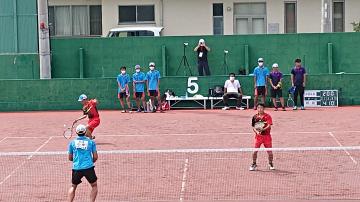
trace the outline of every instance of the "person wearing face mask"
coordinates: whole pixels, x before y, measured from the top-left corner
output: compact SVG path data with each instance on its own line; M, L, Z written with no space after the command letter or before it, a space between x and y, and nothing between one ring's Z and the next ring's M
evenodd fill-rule
M269 76L269 82L271 86L270 93L271 91L271 97L273 102L274 108L275 106L275 111L278 111L278 107L277 105L276 98L278 97L280 101L282 109L283 111L287 110L285 108L284 99L282 95L282 86L283 74L279 71L279 67L277 63L274 63L272 66L272 70Z
M120 69L121 73L117 76L118 88L118 98L120 102L120 104L123 110L122 113L128 112L127 111L125 107L123 98L125 98L127 103L128 109L131 110L130 97L128 84L130 81L130 77L127 73L126 75L126 67L124 66L123 65Z
M150 71L148 72L147 73L145 78L148 92L149 97L150 95L151 102L153 106L153 112L156 112L157 108L155 104L155 97L156 97L158 102L157 104L158 108L162 113L161 103L161 99L159 86L160 82L160 73L159 71L155 69L155 63L150 61L149 66Z
M144 111L145 113L146 111L146 107L144 90L145 82L145 75L142 71L141 73L141 69L140 65L136 65L135 68L135 72L132 77L133 81L133 85L134 99L136 100L137 108L137 112L141 112L140 103L140 99L141 99Z
M198 68L199 76L203 76L204 75L203 73L205 70L205 75L210 75L209 65L208 64L207 55L210 50L210 49L207 45L206 47L205 41L204 39L200 39L198 44L194 49L195 52L197 52L198 60Z
M237 102L236 109L241 110L245 109L241 107L242 97L242 91L241 86L238 80L235 80L235 75L234 73L230 73L229 76L229 80L226 80L224 87L224 91L223 100L225 106L224 106L223 110L229 110L230 108L228 104L229 97L230 98L236 98L237 100Z
M258 101L258 97L261 96L262 102L263 103L265 103L267 93L267 89L266 86L269 74L269 72L268 68L264 66L264 62L263 58L259 58L258 61L258 66L255 68L253 73L254 77L254 110L258 109L257 108Z

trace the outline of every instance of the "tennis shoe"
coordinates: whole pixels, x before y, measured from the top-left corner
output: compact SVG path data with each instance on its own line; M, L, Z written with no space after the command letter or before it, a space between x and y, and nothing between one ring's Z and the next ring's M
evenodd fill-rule
M252 166L249 167L249 171L255 171L257 167L258 166L254 163L250 165Z
M269 163L269 169L271 170L275 170L275 168L273 164L274 163Z
M295 106L294 105L293 110L297 110L297 106Z
M242 107L236 107L237 110L244 110L244 108Z
M305 110L305 107L303 106L301 106L301 110Z
M229 110L231 108L227 106L226 106L221 109L223 110Z

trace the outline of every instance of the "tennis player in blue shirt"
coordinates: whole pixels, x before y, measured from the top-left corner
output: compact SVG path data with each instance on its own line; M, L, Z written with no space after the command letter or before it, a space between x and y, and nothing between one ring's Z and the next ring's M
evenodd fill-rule
M68 155L69 153L68 159L73 162L72 173L72 186L68 192L69 201L72 202L74 199L77 186L82 182L81 180L84 176L92 187L90 195L90 201L94 202L96 198L98 190L97 183L97 177L94 168L94 164L98 158L95 142L85 136L86 131L86 127L80 124L76 128L76 132L79 136L77 138L71 141L68 147Z
M258 66L255 68L253 73L254 77L254 110L258 109L257 108L258 101L258 97L261 96L262 98L262 103L265 103L267 92L267 82L269 74L269 72L268 68L264 66L264 62L263 58L259 58L258 61Z
M156 96L157 98L158 103L157 104L160 111L162 112L161 104L161 100L159 87L160 81L161 76L159 71L155 69L155 65L154 61L149 63L149 67L150 71L146 73L146 81L147 86L148 94L150 97L151 101L153 105L153 112L156 112L157 109L154 101Z
M141 99L144 111L145 112L146 112L145 93L144 94L145 86L145 75L142 71L141 73L141 69L140 65L136 65L135 68L135 72L132 77L133 82L133 86L134 98L136 101L137 108L137 112L141 112L140 103L140 101Z
M128 83L130 82L130 78L129 74L126 73L126 67L124 66L123 65L120 69L121 73L117 76L118 90L118 98L120 102L120 104L123 109L122 113L123 113L127 112L124 103L124 99L125 97L126 101L129 111L131 111L131 109L130 96Z

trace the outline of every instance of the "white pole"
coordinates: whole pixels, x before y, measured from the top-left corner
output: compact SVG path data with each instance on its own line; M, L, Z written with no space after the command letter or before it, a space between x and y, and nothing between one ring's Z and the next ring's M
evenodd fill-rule
M40 79L51 79L51 71L50 52L50 42L49 37L48 16L48 7L47 0L38 0L38 29L39 45L39 49L40 71Z
M332 28L331 9L332 9L331 2L330 0L322 0L321 5L321 33L332 32Z

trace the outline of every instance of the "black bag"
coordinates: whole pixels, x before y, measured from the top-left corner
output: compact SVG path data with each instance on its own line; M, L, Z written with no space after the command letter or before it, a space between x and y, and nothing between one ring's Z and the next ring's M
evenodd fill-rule
M224 87L222 86L217 86L219 85L215 86L214 87L213 89L209 89L209 94L213 97L222 97L224 94Z

